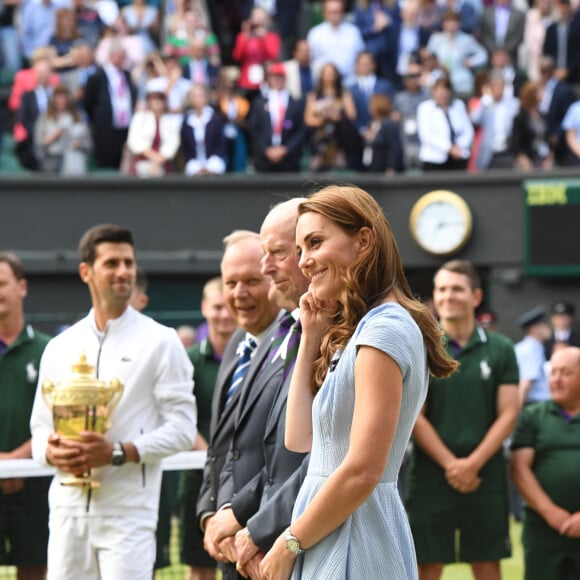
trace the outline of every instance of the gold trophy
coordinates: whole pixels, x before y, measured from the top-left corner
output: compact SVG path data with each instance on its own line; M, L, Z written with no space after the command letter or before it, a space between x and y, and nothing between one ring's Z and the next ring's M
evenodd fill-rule
M104 435L110 427L109 416L118 403L123 393L123 383L118 379L112 379L108 384L96 378L95 368L87 363L86 356L83 351L78 362L72 366L72 376L65 380L55 383L49 380L43 381L42 386L43 397L48 406L52 409L55 431L65 439L81 440L80 431L93 431ZM90 471L78 476L64 477L61 484L80 487L95 488L100 487L100 482L92 478Z

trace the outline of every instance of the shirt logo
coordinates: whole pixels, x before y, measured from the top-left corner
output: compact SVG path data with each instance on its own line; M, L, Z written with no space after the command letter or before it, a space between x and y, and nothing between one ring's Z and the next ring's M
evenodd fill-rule
M38 372L33 362L32 361L27 364L25 368L28 382L32 383L36 383L38 375Z
M488 360L483 360L480 362L481 378L484 380L488 380L491 375L491 369L487 361Z
M123 356L125 357L121 357L121 362L130 362L131 360L131 358L127 357Z

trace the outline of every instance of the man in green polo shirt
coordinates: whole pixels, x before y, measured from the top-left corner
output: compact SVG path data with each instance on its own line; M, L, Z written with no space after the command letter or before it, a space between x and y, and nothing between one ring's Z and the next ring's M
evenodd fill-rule
M20 258L9 252L0 252L0 460L32 458L29 422L37 384L39 362L43 351L50 337L40 333L25 323L23 312L23 301L27 294L27 286ZM17 566L19 579L39 580L45 578L48 535L48 491L50 477L24 479L0 479L0 565Z
M446 262L434 276L433 300L447 343L448 350L460 363L460 369L448 379L432 379L426 403L414 428L415 446L409 486L408 507L411 526L416 546L420 580L434 580L440 578L444 564L458 561L469 562L476 580L500 580L499 560L510 555L508 516L507 476L501 445L513 429L519 409L518 392L518 369L513 345L505 336L484 330L475 323L475 311L483 297L479 276L472 263L462 260Z
M195 449L206 450L210 436L210 423L213 392L220 363L226 346L237 325L224 299L222 277L215 277L205 283L202 294L201 311L208 325L208 336L188 350L188 354L194 366L194 381L198 410L198 436ZM203 480L203 470L191 470L181 473L179 495L181 562L189 566L189 580L214 580L216 573L216 563L203 548L203 537L197 524L196 515L196 504Z
M565 347L552 354L549 382L552 399L524 408L519 418L512 440L512 458L511 475L526 503L522 541L524 546L525 580L571 580L580 578L580 347Z

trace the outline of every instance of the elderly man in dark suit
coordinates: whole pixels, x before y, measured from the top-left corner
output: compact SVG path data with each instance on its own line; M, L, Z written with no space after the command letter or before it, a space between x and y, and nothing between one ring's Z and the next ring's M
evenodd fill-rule
M243 503L252 514L246 521L246 527L236 534L236 555L239 568L252 577L257 576L256 571L263 556L271 547L274 541L290 523L292 509L300 484L300 468L306 454L289 452L284 445L286 418L286 405L290 381L300 336L300 328L298 320L299 311L298 307L300 296L306 292L309 282L298 266L298 258L295 248L295 229L298 216L298 206L305 198L295 198L275 206L265 218L260 233L263 254L262 272L273 279L269 298L292 314L292 325L279 350L275 355L284 360L282 382L269 415L263 441L265 464L261 472L241 490L236 494L236 501Z
M122 68L126 53L120 41L112 41L109 48L109 61L88 78L84 95L84 107L89 118L92 132L95 162L99 168L106 168L119 169L123 151L128 135L128 130L136 102L136 90L131 80L130 74Z
M306 133L304 122L304 99L295 100L286 89L286 74L284 64L277 62L270 64L267 70L267 89L265 95L257 98L253 104L250 119L251 132L253 140L254 165L257 171L278 172L295 172L299 170L302 148Z
M215 386L212 404L211 435L204 472L204 479L197 506L198 522L205 535L205 548L220 563L225 578L235 578L237 574L234 567L229 564L228 551L219 544L226 534L222 534L223 520L229 520L233 513L232 496L220 504L223 467L229 459L243 471L235 474L234 486L240 486L260 471L263 465L263 456L259 442L263 436L267 416L280 381L282 366L266 365L272 341L277 330L279 307L268 299L271 279L261 273L261 248L259 234L246 231L237 231L225 238L225 250L221 265L225 301L241 328L232 335L224 353ZM240 418L253 441L253 446L248 446L245 440L233 446L234 435L239 436Z

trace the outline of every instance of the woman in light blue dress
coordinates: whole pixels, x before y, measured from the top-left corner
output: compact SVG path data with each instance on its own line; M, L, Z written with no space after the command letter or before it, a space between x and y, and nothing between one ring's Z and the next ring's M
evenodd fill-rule
M309 289L300 302L302 337L287 404L286 445L292 451L312 451L308 472L297 499L290 528L280 536L262 562L261 571L268 580L304 579L321 580L404 580L418 578L415 551L405 511L397 490L397 477L413 425L426 396L429 374L446 377L457 367L442 347L441 334L429 310L413 297L407 283L394 237L379 205L368 193L354 186L328 186L300 205L296 236L302 272L311 280Z

